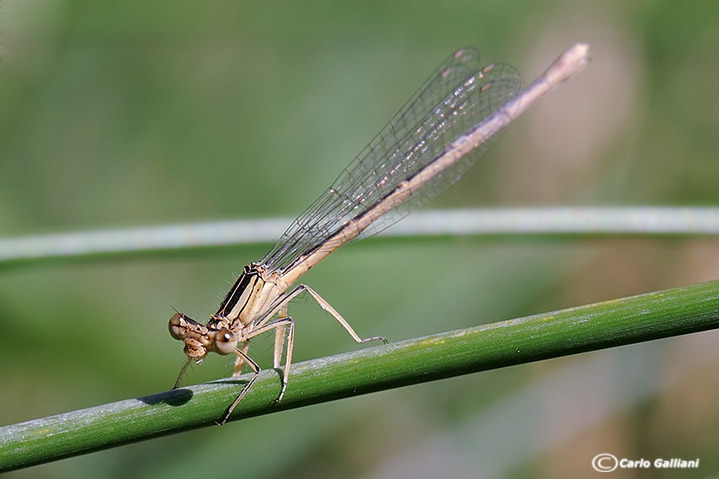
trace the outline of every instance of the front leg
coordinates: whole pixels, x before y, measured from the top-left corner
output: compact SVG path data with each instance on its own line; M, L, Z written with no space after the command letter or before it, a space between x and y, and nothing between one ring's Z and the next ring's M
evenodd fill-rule
M242 354L237 354L237 358L236 358L233 372L232 377L238 377L241 373L244 365L246 361L245 358L250 358L247 356L249 347L249 341L246 341L240 350Z
M238 348L234 353L239 357L236 361L236 369L239 362L240 370L245 362L252 370L254 374L244 387L238 396L228 408L217 424L221 426L225 424L236 407L245 396L259 375L260 371L258 364L247 355L243 350L247 350L247 345L246 343L242 350ZM237 375L233 373L233 377Z

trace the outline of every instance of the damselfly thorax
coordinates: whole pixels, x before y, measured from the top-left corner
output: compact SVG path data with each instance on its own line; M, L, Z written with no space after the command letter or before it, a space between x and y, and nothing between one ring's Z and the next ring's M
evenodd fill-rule
M460 178L492 144L502 131L537 99L580 70L588 60L588 44L577 44L562 55L530 86L522 91L520 75L511 66L500 64L480 65L477 51L462 48L448 58L325 192L297 218L262 260L246 266L215 314L203 325L180 313L173 315L168 326L172 337L183 341L187 360L174 384L176 388L188 366L203 359L211 352L223 355L236 354L233 376L239 375L246 364L254 374L220 420L223 424L257 378L260 368L248 355L249 342L254 337L271 331L275 333L273 365L279 369L284 354L285 364L278 401L284 396L287 387L294 342L294 320L288 315L288 303L299 294L307 292L359 343L385 339L379 336L362 339L336 310L311 288L303 284L290 289L304 273L341 246L359 237L380 231L439 194Z

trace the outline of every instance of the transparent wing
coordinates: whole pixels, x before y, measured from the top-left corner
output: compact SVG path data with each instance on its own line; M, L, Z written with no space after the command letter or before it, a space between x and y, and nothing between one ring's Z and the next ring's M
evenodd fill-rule
M509 65L493 64L480 69L478 52L471 49L461 49L448 58L400 110L370 143L343 171L329 189L295 220L261 262L270 271L284 270L303 254L319 248L353 218L363 214L392 192L401 182L411 178L426 166L442 155L453 142L470 131L519 92L522 83L520 74ZM380 218L362 233L362 237L374 234L389 226L438 195L461 177L491 145L500 131L456 163L413 192L402 204Z

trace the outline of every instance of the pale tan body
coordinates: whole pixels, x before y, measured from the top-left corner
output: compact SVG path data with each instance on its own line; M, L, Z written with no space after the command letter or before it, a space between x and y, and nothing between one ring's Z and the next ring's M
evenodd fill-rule
M249 339L272 330L276 331L273 364L277 369L281 364L286 329L288 327L286 360L281 389L277 401L281 400L286 390L292 356L294 335L294 323L287 310L289 301L302 292L308 292L324 310L331 314L358 343L379 339L385 341L383 337L360 338L345 319L326 301L307 285L299 285L288 293L285 292L306 272L339 247L354 239L378 219L403 202L442 172L454 165L475 148L504 128L528 108L537 99L580 70L588 60L588 44L577 44L562 55L532 84L464 135L458 138L444 153L407 180L399 183L394 190L358 217L350 220L335 234L318 247L301 256L282 272L266 272L262 264L251 263L242 275L248 275L238 298L233 297L234 303L229 311L222 310L203 325L179 313L171 318L169 327L172 336L185 342L184 351L188 358L177 379L176 387L189 364L200 361L210 352L237 355L233 376L239 375L245 362L256 374L246 385L221 420L223 424L247 392L261 369L247 354ZM490 65L481 71L488 72L494 67ZM482 88L490 88L491 84L486 84Z

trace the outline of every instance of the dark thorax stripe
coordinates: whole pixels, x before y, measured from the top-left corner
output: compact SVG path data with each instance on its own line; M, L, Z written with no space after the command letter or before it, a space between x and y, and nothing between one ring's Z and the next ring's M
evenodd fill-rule
M254 264L245 266L243 272L236 281L221 304L215 316L225 317L226 314L233 310L242 296L244 291L249 287L253 287L259 274ZM251 295L248 295L244 300L245 306Z

